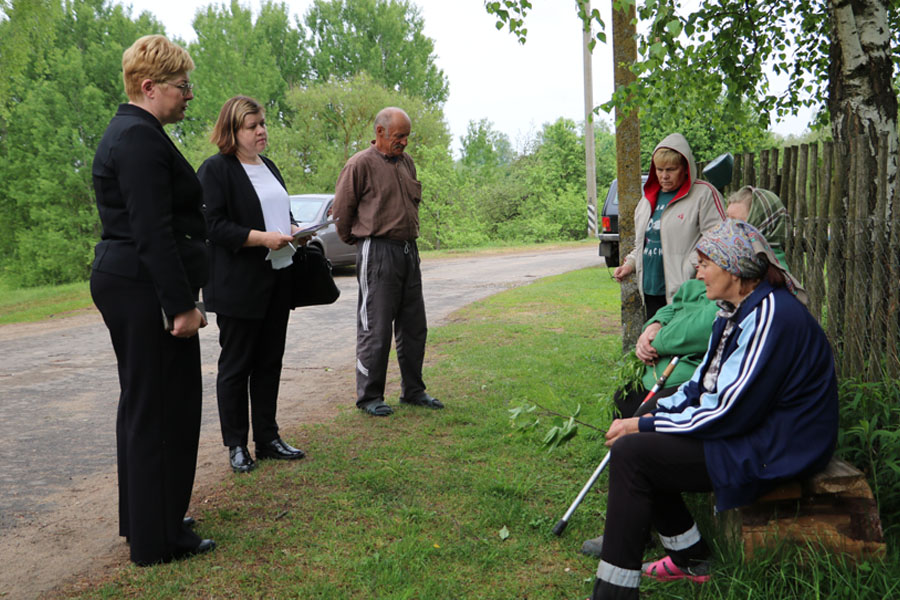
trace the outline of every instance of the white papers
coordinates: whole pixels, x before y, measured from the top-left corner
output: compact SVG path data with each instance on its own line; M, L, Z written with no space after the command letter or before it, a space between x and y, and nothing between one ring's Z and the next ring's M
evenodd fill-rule
M276 270L286 268L292 264L292 258L296 251L291 244L289 244L278 250L270 250L266 258L272 262L272 268Z

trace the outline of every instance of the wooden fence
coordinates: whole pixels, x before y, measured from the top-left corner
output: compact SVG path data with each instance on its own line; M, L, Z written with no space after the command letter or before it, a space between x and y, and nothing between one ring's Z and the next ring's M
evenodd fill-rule
M785 253L791 269L811 295L810 309L823 326L834 348L839 374L843 377L855 377L868 381L900 377L900 209L891 211L892 197L900 199L900 184L887 192L888 144L886 136L881 141L876 165L864 159L867 153L854 151L857 144L869 144L867 140L852 141L846 150L839 151L834 143L807 144L736 156L733 179L725 194L747 184L777 192L786 208L789 216ZM874 177L880 182L878 198L870 198L867 189Z

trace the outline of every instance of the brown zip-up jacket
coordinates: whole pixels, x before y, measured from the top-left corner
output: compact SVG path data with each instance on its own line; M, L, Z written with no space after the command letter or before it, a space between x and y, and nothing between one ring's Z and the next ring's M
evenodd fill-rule
M350 244L355 244L357 240L368 237L386 238L403 241L414 241L418 236L419 230L418 207L421 200L421 183L417 180L415 166L411 157L405 153L397 157L389 157L376 150L373 140L371 147L352 156L343 167L336 184L333 208L333 217L337 218L336 228L342 240Z

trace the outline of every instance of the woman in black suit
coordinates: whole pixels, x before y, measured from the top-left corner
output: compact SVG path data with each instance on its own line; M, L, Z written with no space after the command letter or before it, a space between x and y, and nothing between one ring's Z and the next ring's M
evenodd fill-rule
M290 306L291 277L292 231L296 230L290 211L290 202L282 176L274 163L260 154L268 144L264 109L257 101L243 95L227 100L220 112L211 139L221 151L206 160L197 172L203 186L211 252L211 276L202 293L207 307L217 315L221 350L218 362L217 397L224 445L228 447L230 464L234 472L248 472L257 466L248 449L248 401L252 415L252 427L257 459L269 458L289 460L303 458L305 453L280 439L276 418L276 407Z
M202 188L193 170L166 134L162 126L181 120L193 95L189 75L195 65L186 51L158 34L140 38L123 53L123 76L130 103L120 105L96 150L92 173L102 231L92 267L91 294L109 330L118 364L120 395L116 425L120 532L130 543L130 557L136 564L147 565L210 551L215 542L198 537L190 528L194 520L185 517L191 496L197 457L201 411L201 380L198 330L207 322L195 303L208 275L205 222L202 213Z

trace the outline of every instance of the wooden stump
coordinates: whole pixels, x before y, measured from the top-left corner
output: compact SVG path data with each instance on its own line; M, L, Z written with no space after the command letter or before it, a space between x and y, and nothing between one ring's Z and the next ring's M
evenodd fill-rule
M807 479L789 482L777 488L751 505L723 513L727 530L743 542L746 560L751 559L755 549L766 547L772 548L783 542L805 543L810 542L847 555L859 561L872 557L884 557L886 550L880 520L875 500L862 472L843 460L833 458L825 470Z

